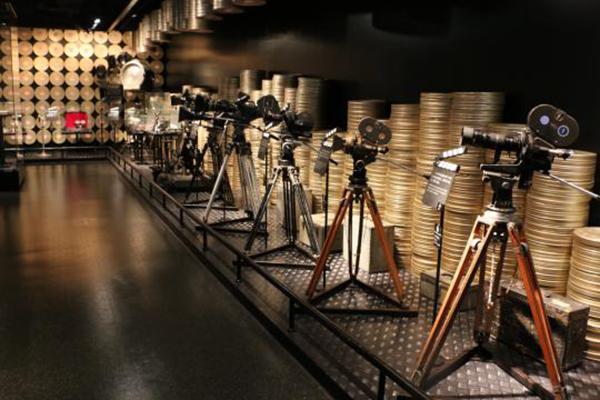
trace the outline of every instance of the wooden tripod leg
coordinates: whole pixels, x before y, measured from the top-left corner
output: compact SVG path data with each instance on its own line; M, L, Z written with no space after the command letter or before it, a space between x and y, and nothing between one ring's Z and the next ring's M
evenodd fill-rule
M306 293L310 300L313 296L319 280L325 269L327 260L331 251L336 235L342 224L346 212L353 199L353 191L345 187L343 194L343 196L331 227L328 233L314 270L308 287Z
M367 187L364 193L366 202L375 227L375 231L383 249L389 273L393 283L398 300L401 302L404 296L404 291L402 283L399 276L399 272L389 245L388 244L385 239L385 234L383 225L375 199L371 188Z
M538 283L534 268L533 261L526 240L519 227L513 223L508 224L508 233L516 255L520 274L523 281L534 322L539 339L547 369L548 375L552 385L555 399L565 400L568 399L562 373L558 360L557 352L551 334L550 326L545 312L542 293Z
M419 355L413 377L414 383L420 387L424 384L440 352L454 320L461 302L476 273L482 257L486 250L495 227L477 220L473 228L450 286L426 341Z

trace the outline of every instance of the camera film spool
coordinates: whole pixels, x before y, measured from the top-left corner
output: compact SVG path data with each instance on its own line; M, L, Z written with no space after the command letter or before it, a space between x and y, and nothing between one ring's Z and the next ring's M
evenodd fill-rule
M34 82L34 76L32 72L30 71L21 71L19 74L19 81L21 85L27 86L31 86ZM3 76L3 83L8 85L12 83L9 81L11 80L7 81L7 78L12 78L12 74L10 74L7 70L7 73L11 76L4 76L4 73Z
M108 55L108 49L106 45L102 44L96 44L94 47L94 55L99 58L106 58Z
M37 56L47 56L49 49L48 44L45 42L36 42L33 46L33 53Z
M78 32L75 30L65 30L64 33L64 39L66 42L73 43L78 41L79 37Z
M28 71L32 70L34 65L33 60L31 57L27 56L23 56L19 58L19 66L21 70Z
M75 58L70 57L65 60L64 65L65 69L70 72L74 72L78 70L79 66L79 61Z
M108 55L116 57L121 54L122 50L120 46L118 45L113 44L108 47Z
M32 32L33 39L34 39L38 42L42 42L47 40L48 38L48 30L43 28L34 28Z
M373 118L367 117L361 120L358 127L359 131L362 135L365 140L371 143L378 145L384 145L390 142L391 136L391 130L386 126L384 121L379 121Z
M51 72L49 76L50 83L54 86L60 86L64 84L64 75L60 72Z
M89 72L83 72L79 77L79 79L80 83L84 86L90 86L94 83L94 79L92 74Z
M102 44L106 43L108 39L108 35L106 32L100 31L95 31L94 34L94 41L97 43Z
M34 113L35 109L34 103L31 101L22 101L19 103L21 115L22 114L29 115Z
M51 71L61 73L64 68L64 62L62 58L58 57L51 57L49 61L49 67Z
M25 100L28 101L33 99L34 95L34 89L30 86L22 86L19 90L19 92L21 100Z
M51 41L55 42L59 42L64 39L64 34L63 30L59 29L50 29L48 32L48 36Z
M79 34L79 41L84 44L88 44L92 42L94 38L94 36L93 32L82 30L83 31L79 31L78 36Z
M63 144L66 142L67 138L68 137L64 134L63 133L61 129L54 129L52 132L52 142L56 144Z
M36 127L36 122L34 117L30 115L26 115L22 117L21 121L23 129L24 130L32 130Z
M68 100L73 101L77 100L79 98L80 92L78 88L73 86L69 86L65 91L65 96Z
M60 86L55 86L50 89L50 97L55 101L62 101L64 98L65 94L64 89Z
M108 41L112 44L119 44L122 40L122 36L121 32L115 30L108 32Z
M52 135L48 130L44 129L39 131L36 135L36 139L38 143L43 144L45 145L50 143L52 140Z
M36 88L34 92L36 100L41 101L47 100L50 96L50 90L45 86L40 86Z
M33 48L30 42L22 41L18 44L18 52L20 56L31 56L33 52Z
M0 43L0 50L3 54L8 55L9 55L12 53L11 48L11 43L9 40L5 40Z
M48 51L51 56L55 57L59 57L63 55L64 53L64 49L62 44L57 42L53 42L49 44Z
M45 57L36 57L34 61L34 66L37 71L46 71L49 67L49 62L47 58Z
M95 94L93 89L89 86L85 86L81 88L80 94L82 99L88 101L94 99Z
M34 81L36 85L41 86L46 86L49 82L49 74L43 71L39 71L35 73L34 77Z
M91 43L81 44L79 51L82 57L85 58L89 58L93 56L94 54L94 47Z
M79 50L80 46L79 43L70 42L65 44L64 48L64 52L67 57L77 57L79 54Z
M80 110L80 106L78 102L73 100L69 101L65 104L65 111L68 112L79 112Z
M93 70L94 66L94 62L89 58L82 58L79 62L79 68L84 72L90 72Z
M47 101L43 100L37 100L35 104L35 110L38 114L42 115L46 113L48 110L50 106L50 105Z
M34 131L32 130L26 130L23 135L23 143L27 145L33 145L36 141L36 135Z
M79 84L79 76L77 73L73 72L67 72L65 75L65 83L69 86L75 86Z

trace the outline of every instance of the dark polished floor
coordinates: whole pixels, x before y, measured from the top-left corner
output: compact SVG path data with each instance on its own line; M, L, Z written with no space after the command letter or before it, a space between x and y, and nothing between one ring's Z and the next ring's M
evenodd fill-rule
M26 168L26 182L21 195L0 194L0 399L312 399L327 398L327 394L308 374L198 262L133 192L108 163L31 166Z

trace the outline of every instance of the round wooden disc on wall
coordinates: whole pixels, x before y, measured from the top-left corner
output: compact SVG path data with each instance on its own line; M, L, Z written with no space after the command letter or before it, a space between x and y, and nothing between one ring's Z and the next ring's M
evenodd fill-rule
M95 88L94 90L93 88L94 94L94 98L97 100L101 100L102 98L101 93L99 88Z
M89 132L91 133L85 133L81 135L81 139L83 142L88 144L93 142L95 138L95 136L93 132Z
M94 34L94 39L96 43L98 43L102 44L106 43L108 39L108 35L106 32L100 31L95 31Z
M57 108L59 113L63 113L65 109L65 106L63 102L61 101L52 101L51 106ZM60 118L57 120L64 121L64 118Z
M155 60L161 60L164 56L164 52L161 46L155 46L151 48L150 47L149 53L151 58Z
M60 72L52 72L49 77L50 79L50 83L54 86L59 86L64 84L64 75Z
M108 55L117 57L122 51L121 47L118 45L113 45L110 45L108 49Z
M29 71L23 71L19 72L19 81L22 85L29 86L33 85L33 74ZM4 77L3 75L3 79L4 81Z
M94 128L95 124L95 119L91 116L90 115L88 122L88 128L90 129Z
M93 75L89 72L83 72L79 77L79 79L80 83L84 86L90 86L94 83L94 79Z
M83 31L79 31L79 41L83 43L91 43L93 40L93 33L89 31L85 31L81 30Z
M40 42L44 41L48 39L48 30L43 28L34 28L32 32L33 37L36 41Z
M47 100L50 96L50 90L45 86L40 86L35 89L35 96L36 100Z
M84 72L90 72L93 70L94 66L94 62L89 58L82 58L81 60L80 58L79 65L80 69Z
M31 115L24 115L21 120L22 126L24 130L31 130L35 128L36 123L35 118Z
M52 139L53 143L57 144L61 144L65 143L66 139L67 139L65 133L64 135L61 129L54 129L52 133Z
M34 61L34 65L36 70L41 71L46 71L49 67L49 62L47 58L45 57L36 57Z
M63 55L64 51L64 49L61 43L52 42L48 47L48 50L51 56L55 57L59 57Z
M29 70L33 69L33 60L31 57L27 56L24 56L19 58L19 66L21 70L29 71Z
M81 90L80 94L82 99L88 101L92 100L94 97L94 90L89 86L84 86Z
M2 78L2 83L4 83L6 85L14 85L12 84L17 82L16 81L13 76L12 71L8 70L6 71L4 71L1 76ZM23 83L21 84L26 85L28 84ZM21 71L24 72L30 72L28 71ZM31 83L30 83L27 85L31 85Z
M45 114L48 110L50 106L50 105L47 101L43 100L39 101L37 101L35 105L35 111L39 114Z
M10 32L10 28L6 27L2 27L4 28L0 28L0 38L8 40L11 36Z
M99 58L106 58L108 54L108 50L105 44L96 44L94 47L94 55Z
M49 48L47 43L45 42L36 42L33 46L33 51L36 56L45 56L48 54Z
M29 115L34 113L35 109L34 103L31 101L22 101L18 104L20 105L21 114Z
M162 87L164 84L164 79L162 75L155 75L154 80L154 86L158 87Z
M100 102L96 102L95 107L95 109L98 114L102 114L106 112L107 111L107 107L106 103Z
M2 41L0 44L0 50L3 54L7 55L11 54L11 45L10 41L6 40L7 41Z
M95 67L104 66L106 68L108 68L108 63L106 59L97 59L94 61L94 65Z
M21 86L19 90L21 100L25 100L28 101L33 99L34 97L34 89L30 86Z
M64 99L65 93L64 89L60 86L54 86L50 91L50 96L53 100L57 101L61 101Z
M32 130L27 130L23 135L23 143L27 145L31 145L35 143L36 141L36 135L34 131Z
M78 141L78 137L77 134L71 133L66 133L65 135L68 142L72 144L76 143Z
M68 101L65 106L65 110L68 112L79 112L80 110L80 106L78 102L76 101Z
M31 40L33 36L32 29L28 28L18 28L18 39L21 41L29 41Z
M15 92L12 86L8 86L3 89L2 94L5 99L10 101L14 100L14 92Z
M63 30L57 29L50 29L48 33L49 39L52 41L57 42L61 41L64 37L64 33Z
M67 72L65 75L65 83L69 86L75 86L79 84L79 75L75 72Z
M51 126L51 121L47 120L48 119L38 117L36 120L36 125L38 129L49 129Z
M155 74L161 74L164 70L164 64L160 61L155 60L150 63L150 66L152 70Z
M64 33L64 37L65 41L70 42L70 43L77 42L79 38L78 32L75 30L65 30Z
M69 86L65 91L65 95L68 100L74 101L78 99L80 95L79 89L77 87Z
M49 74L43 71L39 71L35 73L34 78L34 82L39 86L46 86L49 82Z
M97 130L95 136L96 136L96 140L101 143L106 143L109 141L110 137L110 132L109 132L105 129L101 129L103 130Z
M79 61L75 58L67 58L64 63L65 68L67 71L74 72L78 70L79 68Z
M57 72L61 72L64 68L64 62L62 58L58 57L51 57L49 61L49 67L51 71Z
M37 141L41 144L46 144L50 143L52 139L52 135L47 129L43 129L38 132L36 136Z
M81 104L81 111L85 112L89 114L92 114L94 111L95 110L94 103L90 101L83 101Z
M31 43L27 42L20 42L18 45L18 51L19 55L24 56L29 56L32 54L33 50Z
M10 70L12 67L12 60L10 56L3 56L1 62L2 67L5 69Z
M80 48L78 43L72 42L70 42L65 44L64 49L64 53L69 57L77 57L79 54L79 50Z
M96 127L105 129L107 126L107 121L105 116L101 115L100 115L96 117L95 122Z
M108 34L108 41L113 44L118 44L120 43L122 39L122 35L121 32L112 30Z
M94 47L92 46L93 45L88 43L86 44L82 44L80 48L80 52L81 56L85 58L89 58L93 56L94 54Z

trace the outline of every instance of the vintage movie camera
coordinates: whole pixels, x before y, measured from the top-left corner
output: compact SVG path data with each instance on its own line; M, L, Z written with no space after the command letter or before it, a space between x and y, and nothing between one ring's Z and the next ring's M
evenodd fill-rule
M557 147L564 147L572 145L579 136L579 127L577 121L564 111L547 104L542 104L533 108L528 115L526 130L509 135L503 135L469 127L464 127L462 131L462 145L466 145L491 149L495 151L494 162L481 164L481 168L486 175L495 174L518 177L518 184L520 188L530 187L535 170L548 175L555 157L566 159L572 155L572 151ZM508 152L516 155L516 161L510 164L498 162L501 152Z

